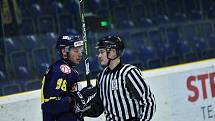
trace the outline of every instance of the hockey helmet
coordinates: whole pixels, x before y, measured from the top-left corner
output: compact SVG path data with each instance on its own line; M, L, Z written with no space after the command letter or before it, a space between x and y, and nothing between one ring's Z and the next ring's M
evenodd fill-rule
M61 35L58 39L56 44L56 48L59 53L61 52L59 51L63 48L65 48L65 51L68 52L69 52L69 49L73 47L79 47L83 46L84 43L80 36L65 35Z
M118 57L119 55L120 57L123 53L124 49L124 44L122 40L121 41L120 37L116 36L106 36L104 37L97 42L97 44L96 48L99 49L103 48L108 52L106 53L110 52L111 49L116 49Z

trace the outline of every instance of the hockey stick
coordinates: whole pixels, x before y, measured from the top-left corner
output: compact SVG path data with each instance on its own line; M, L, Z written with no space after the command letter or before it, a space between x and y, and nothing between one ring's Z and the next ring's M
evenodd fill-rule
M84 43L84 56L85 66L86 78L87 82L87 86L90 86L91 85L90 80L90 70L89 65L88 50L87 40L86 33L86 29L84 15L84 0L79 0L80 8L80 15L82 27L82 36Z

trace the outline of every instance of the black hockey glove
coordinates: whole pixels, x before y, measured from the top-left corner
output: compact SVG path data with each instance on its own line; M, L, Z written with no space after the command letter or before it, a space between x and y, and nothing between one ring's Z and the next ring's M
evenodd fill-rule
M83 118L82 113L76 113L83 108L86 103L83 96L82 96L81 92L77 91L78 92L74 92L70 93L70 99L69 100L71 108L76 114L79 118L81 121L82 121Z
M70 93L71 101L72 104L70 105L76 105L76 103L80 105L85 105L83 104L88 103L86 102L90 100L88 99L96 93L96 88L91 86L87 86L89 87L85 87L80 91L72 92Z
M88 87L84 87L80 92L86 102L87 103L90 99L89 98L94 95L96 94L96 87L90 86L86 86Z
M90 105L88 105L88 102L95 96L96 92L96 88L91 86L87 87L86 87L81 90L82 91L76 92L75 91L74 95L76 98L75 113L80 116L82 116L82 113L89 109L90 107Z

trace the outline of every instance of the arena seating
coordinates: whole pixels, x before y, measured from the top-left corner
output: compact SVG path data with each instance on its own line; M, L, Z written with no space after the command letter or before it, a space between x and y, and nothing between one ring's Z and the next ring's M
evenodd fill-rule
M142 69L151 69L191 62L213 58L215 57L215 9L213 0L182 0L165 0L165 2L161 0L88 0L85 7L86 15L93 15L97 16L99 20L107 20L108 26L104 31L99 28L92 28L87 27L87 34L89 53L90 68L92 73L90 78L95 78L100 69L96 53L95 47L97 40L106 35L119 35L126 43L126 49L122 58L124 63L130 63L135 65ZM18 35L8 35L4 38L5 50L5 54L0 53L0 95L5 95L25 91L39 89L41 85L42 76L49 65L59 59L59 57L55 49L55 43L59 34L80 34L81 27L79 13L79 7L77 1L73 0L57 1L59 0L17 0L21 11L22 22L16 26L14 30L5 30L6 33L10 31L17 31ZM84 62L83 57L81 63L77 68L81 76L81 80L85 80Z

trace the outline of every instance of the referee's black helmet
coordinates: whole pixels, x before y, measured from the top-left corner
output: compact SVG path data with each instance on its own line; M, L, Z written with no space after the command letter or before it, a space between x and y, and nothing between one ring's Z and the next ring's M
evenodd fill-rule
M96 48L98 49L102 49L100 48L106 49L107 53L110 52L111 49L116 49L117 53L118 56L122 56L123 52L125 47L123 42L120 37L116 36L106 36L102 38L97 42Z

